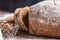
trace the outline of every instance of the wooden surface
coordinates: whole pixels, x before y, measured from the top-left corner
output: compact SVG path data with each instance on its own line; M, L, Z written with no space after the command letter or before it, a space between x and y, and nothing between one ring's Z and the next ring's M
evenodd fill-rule
M43 37L39 37L30 35L27 33L19 31L17 35L12 38L2 38L5 40L60 40L58 39L51 38ZM0 11L0 20L2 17L2 20L5 16L8 17L11 13L12 15L12 13Z

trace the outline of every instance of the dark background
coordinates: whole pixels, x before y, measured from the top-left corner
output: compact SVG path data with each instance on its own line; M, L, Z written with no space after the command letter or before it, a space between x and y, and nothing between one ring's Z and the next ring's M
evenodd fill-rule
M15 9L20 7L29 6L30 6L37 3L43 1L41 0L0 0L0 10L9 11L10 12L14 12Z

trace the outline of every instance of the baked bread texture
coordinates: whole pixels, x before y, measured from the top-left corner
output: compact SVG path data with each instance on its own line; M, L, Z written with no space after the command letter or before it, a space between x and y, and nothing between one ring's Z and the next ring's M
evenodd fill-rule
M56 1L56 3L53 1L44 1L39 3L38 3L30 7L29 16L29 33L33 34L34 35L38 35L39 37L39 35L51 37L60 38L60 5L59 7L60 3L59 5Z
M59 6L60 4L58 3L58 1L43 1L43 2L40 2L27 8L25 7L25 8L22 8L23 11L20 10L20 12L18 14L20 14L19 16L17 15L18 17L15 16L16 17L16 21L18 21L19 25L22 27L22 29L29 32L29 34L36 35L36 36L47 36L48 37L60 38L60 6ZM28 28L25 26L25 24L23 20L26 15L26 14L28 14L28 20L29 21L27 25L28 25ZM30 9L27 11L27 9ZM19 18L18 20L17 18ZM29 13L26 13L29 12ZM26 8L26 10L25 9ZM25 16L24 16L25 15ZM29 25L28 24L29 24ZM27 30L28 29L28 30Z
M7 20L6 22L8 23L4 23L6 24L2 26L5 28L7 28L4 26L9 25L10 25L11 29L12 27L10 24L11 21L13 21L16 23L13 23L20 26L17 28L18 30L20 27L20 30L26 31L30 34L38 36L43 36L56 38L60 38L60 1L43 1L41 2L40 2L36 4L29 7L19 8L15 10L14 14L15 15L11 17L11 20ZM6 27L9 28L9 27L10 26ZM13 26L15 29L16 29L15 27ZM8 18L7 17L7 19L8 19ZM5 31L5 30L4 29L4 31Z

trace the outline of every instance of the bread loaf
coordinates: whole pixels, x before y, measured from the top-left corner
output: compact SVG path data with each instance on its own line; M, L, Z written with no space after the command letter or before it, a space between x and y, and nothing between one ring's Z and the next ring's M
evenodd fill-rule
M54 3L54 1L45 1L38 3L30 7L29 18L29 33L35 35L37 35L40 36L38 35L42 36L40 35L45 36L51 37L60 38L60 7L59 6L60 4Z
M18 11L19 13L18 13L17 17L15 16L15 19L19 26L20 25L22 29L25 31L28 31L29 32L29 34L36 35L36 36L47 36L48 37L60 38L60 6L59 6L60 4L58 3L59 1L56 2L56 1L43 1L43 2L40 2L27 8L25 7L25 8L22 8L22 11L20 10L20 12ZM27 13L27 12L29 12L28 19L29 22L28 23L29 25L28 25L28 28L26 26L23 20ZM28 11L25 10L29 9ZM18 18L18 19L17 19ZM24 25L24 26L23 25ZM28 29L28 30L27 30Z

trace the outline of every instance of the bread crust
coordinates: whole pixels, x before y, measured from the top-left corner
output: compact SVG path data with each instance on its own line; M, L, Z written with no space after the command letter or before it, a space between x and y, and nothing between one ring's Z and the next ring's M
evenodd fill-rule
M28 8L30 7L23 7L25 8L20 8L16 9L14 17L16 23L18 23L18 25L19 25L21 30L23 30L28 31L28 30L24 22L23 21L24 18L27 13L27 11L28 13L30 9Z
M41 35L44 36L58 38L60 38L60 10L59 12L60 8L58 8L58 6L52 3L54 2L50 1L45 1L40 3L39 3L30 7L29 18L29 33L34 35L41 36ZM50 2L51 2L51 3L50 4Z

